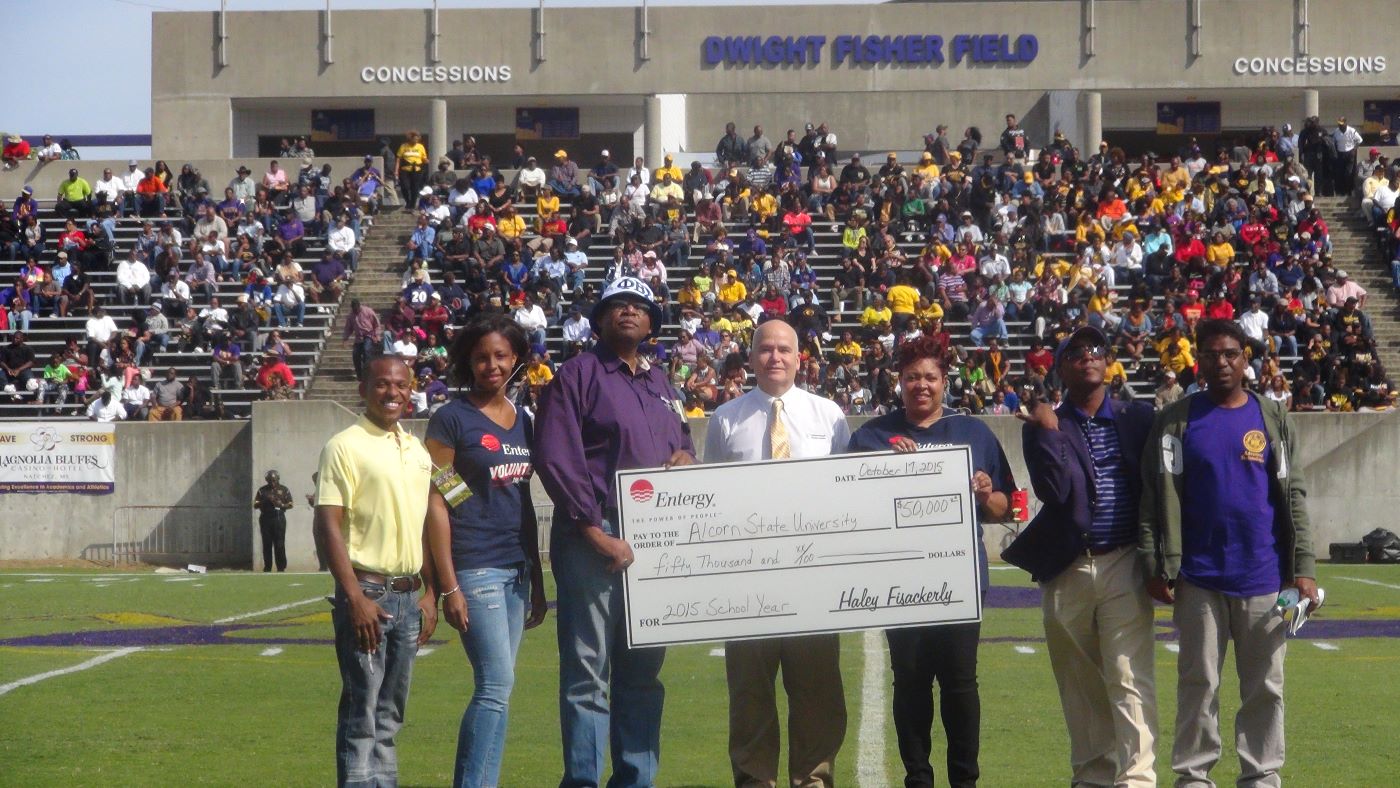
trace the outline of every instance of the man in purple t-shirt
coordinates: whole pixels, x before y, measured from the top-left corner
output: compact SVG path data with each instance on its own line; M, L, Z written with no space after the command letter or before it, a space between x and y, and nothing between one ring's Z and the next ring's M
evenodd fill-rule
M664 316L647 283L625 276L610 283L590 315L600 340L593 351L580 354L561 365L552 383L541 394L535 434L534 465L555 507L551 535L551 561L558 594L557 625L560 661L560 698L565 786L601 785L603 765L611 744L613 785L655 785L664 692L659 676L666 651L662 648L628 648L621 576L634 559L631 547L618 536L615 474L619 470L693 464L694 450L680 397L661 366L650 365L638 348L660 331Z
M1296 445L1281 406L1243 389L1246 336L1234 321L1208 319L1197 326L1199 377L1206 389L1166 407L1157 417L1144 459L1140 555L1148 564L1148 591L1156 600L1174 605L1173 618L1180 636L1176 733L1171 762L1179 785L1211 785L1209 774L1221 755L1218 713L1221 668L1231 639L1234 643L1241 698L1235 726L1241 785L1278 786L1284 759L1284 661L1287 623L1274 607L1281 589L1293 587L1314 606L1319 603L1303 481L1296 468Z

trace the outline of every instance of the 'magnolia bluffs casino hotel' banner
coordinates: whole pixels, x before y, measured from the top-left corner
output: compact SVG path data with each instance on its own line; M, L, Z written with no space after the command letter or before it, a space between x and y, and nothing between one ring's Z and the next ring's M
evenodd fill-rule
M0 427L0 493L55 493L110 494L115 490L115 433L113 425L84 422L61 423L15 422Z

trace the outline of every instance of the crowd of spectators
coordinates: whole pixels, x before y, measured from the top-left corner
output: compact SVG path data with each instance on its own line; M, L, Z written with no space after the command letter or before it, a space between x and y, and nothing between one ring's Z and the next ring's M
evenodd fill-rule
M28 397L56 408L74 400L87 404L108 401L90 412L93 417L168 419L221 416L223 389L257 389L266 399L291 397L298 383L289 365L291 352L281 330L303 325L308 303L336 303L356 268L363 236L379 208L382 174L369 158L347 178L334 178L329 164L318 167L304 139L291 149L292 172L273 159L259 179L241 165L223 188L213 188L203 173L188 163L176 174L161 160L143 169L134 159L120 176L107 169L91 183L73 166L53 196L54 211L65 220L61 233L41 221L39 198L27 185L8 210L0 211L0 256L22 263L0 291L0 332L13 332L0 369L0 393L14 401ZM83 328L46 365L22 350L32 322L52 316L86 318ZM191 353L208 365L210 386L189 377L179 394L150 381L157 352ZM95 289L91 272L111 271L115 287ZM116 232L122 220L141 223L134 237ZM324 250L307 269L300 263L312 245ZM215 295L230 283L239 291L229 304Z
M689 411L701 414L745 390L744 352L756 323L783 318L798 330L804 359L798 385L824 393L852 414L883 413L898 401L889 363L900 341L933 335L949 355L949 404L973 412L1010 413L1030 398L1057 399L1050 348L1080 325L1098 325L1111 337L1110 378L1116 397L1153 396L1160 406L1196 389L1194 327L1203 318L1237 319L1249 338L1249 386L1296 409L1358 410L1390 407L1395 398L1377 354L1364 291L1332 258L1330 231L1311 195L1349 193L1359 135L1342 118L1331 132L1313 117L1296 134L1289 124L1205 149L1193 138L1179 150L1130 158L1106 141L1086 157L1058 133L1037 151L1013 115L988 147L979 128L967 128L955 143L942 125L924 137L922 152L867 165L859 153L840 153L837 133L823 123L789 131L774 144L759 126L746 138L730 122L715 148L715 166L679 167L669 154L655 170L637 165L624 177L606 152L586 170L559 149L548 170L528 156L509 180L483 156L447 158L404 207L417 214L417 226L405 248L404 290L398 302L360 342L392 352L414 351L417 367L433 375L455 326L485 311L513 314L531 336L540 370L590 346L589 309L597 294L584 280L634 275L649 283L672 325L648 350L686 394ZM612 244L611 260L590 262L588 249L596 242ZM840 245L818 247L814 228L839 237ZM555 325L565 337L553 353L543 337ZM534 205L528 222L518 207Z

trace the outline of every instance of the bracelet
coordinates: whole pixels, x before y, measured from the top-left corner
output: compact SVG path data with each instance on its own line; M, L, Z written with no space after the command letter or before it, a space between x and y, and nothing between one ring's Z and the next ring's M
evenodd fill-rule
M452 589L446 592L439 595L439 599L445 598L461 590L459 584Z

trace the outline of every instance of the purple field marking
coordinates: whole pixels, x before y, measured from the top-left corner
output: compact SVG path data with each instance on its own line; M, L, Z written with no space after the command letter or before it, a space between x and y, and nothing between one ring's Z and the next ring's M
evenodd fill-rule
M244 632L283 626L280 622L250 624L197 624L163 627L149 627L68 632L0 639L0 647L105 647L198 645L334 645L334 638L259 638L239 634ZM1353 638L1400 638L1400 619L1336 619L1314 618L1307 623L1302 633L1306 638L1322 640ZM1025 609L1040 607L1040 591L1035 587L993 586L988 591L984 608ZM983 637L982 643L1044 643L1044 637L1024 636ZM1158 641L1175 641L1178 633L1170 622L1158 622ZM434 640L435 645L449 641ZM557 607L553 601L549 603L551 609Z

